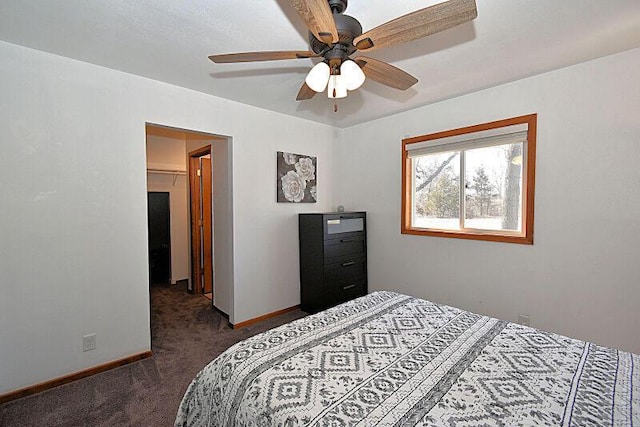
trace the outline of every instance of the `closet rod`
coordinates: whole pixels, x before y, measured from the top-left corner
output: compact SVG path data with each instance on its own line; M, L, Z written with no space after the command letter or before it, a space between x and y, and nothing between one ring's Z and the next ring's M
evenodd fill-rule
M178 170L171 170L151 169L147 169L147 173L158 174L179 175L186 175L186 171Z

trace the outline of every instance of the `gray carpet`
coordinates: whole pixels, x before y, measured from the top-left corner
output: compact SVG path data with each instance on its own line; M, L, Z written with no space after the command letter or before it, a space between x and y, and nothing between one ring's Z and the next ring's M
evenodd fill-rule
M0 426L172 426L183 394L194 375L211 360L233 344L248 337L304 316L303 311L297 310L236 330L230 329L226 319L210 306L210 301L201 296L187 294L185 285L161 286L151 286L152 332L152 345L153 357L27 397L0 405Z

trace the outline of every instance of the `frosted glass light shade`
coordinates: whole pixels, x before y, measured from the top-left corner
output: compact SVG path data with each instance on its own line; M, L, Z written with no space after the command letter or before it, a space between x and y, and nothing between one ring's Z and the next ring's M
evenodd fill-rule
M363 84L365 80L365 75L361 69L354 61L350 60L345 60L341 65L340 69L340 73L345 83L346 89L350 90L354 90L359 88Z
M327 86L329 79L330 73L330 69L328 65L324 62L320 62L313 67L308 74L305 79L306 84L313 90L318 93L323 91Z
M328 85L327 92L329 98L345 98L347 95L347 88L341 75L331 75L329 79ZM335 94L333 93L335 88Z

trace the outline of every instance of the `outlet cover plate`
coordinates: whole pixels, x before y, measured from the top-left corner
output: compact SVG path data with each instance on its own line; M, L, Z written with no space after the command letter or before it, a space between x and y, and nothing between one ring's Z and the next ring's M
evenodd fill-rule
M83 350L84 352L97 349L96 348L96 334L94 333L83 336Z
M518 323L521 325L526 326L530 326L530 317L529 315L519 314L518 317Z

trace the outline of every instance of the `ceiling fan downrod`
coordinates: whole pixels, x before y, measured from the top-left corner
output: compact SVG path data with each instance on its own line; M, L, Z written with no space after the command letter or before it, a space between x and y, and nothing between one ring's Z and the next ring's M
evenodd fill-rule
M348 0L328 0L329 6L334 14L341 14L346 10L347 6Z

